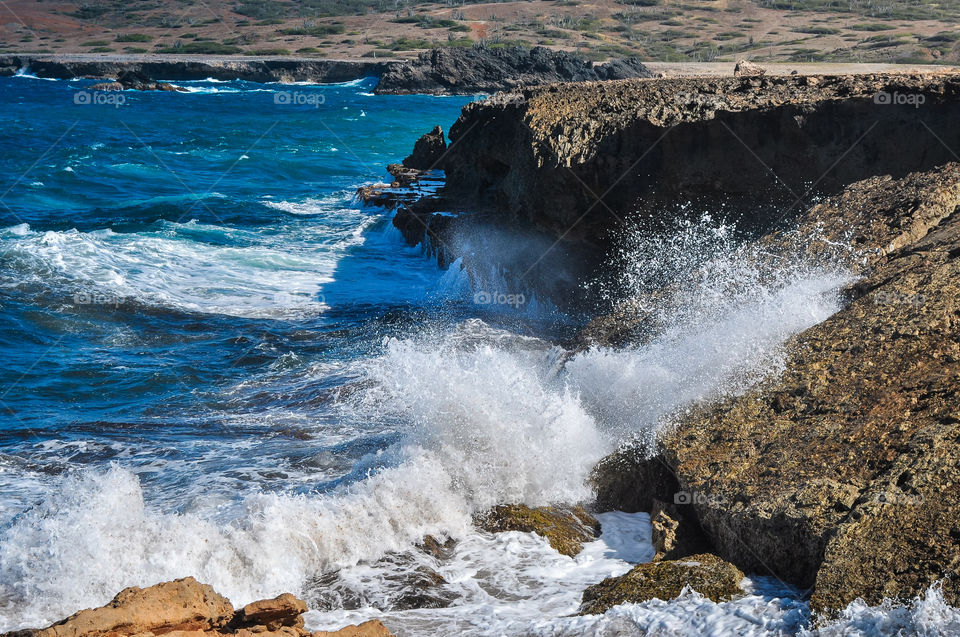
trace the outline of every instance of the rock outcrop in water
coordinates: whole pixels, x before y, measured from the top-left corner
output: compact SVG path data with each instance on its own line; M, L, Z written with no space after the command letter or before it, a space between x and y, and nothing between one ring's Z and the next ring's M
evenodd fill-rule
M744 593L739 583L744 579L744 574L731 564L711 554L695 554L678 561L660 561L637 565L624 575L608 578L597 584L586 589L582 598L580 614L601 614L616 605L627 603L639 603L653 599L671 600L679 596L687 586L718 603Z
M378 621L370 621L358 626L350 626L335 632L324 631L312 633L304 629L304 621L301 615L307 611L306 604L289 593L267 600L257 601L235 611L231 603L209 586L190 577L145 588L131 587L123 590L108 604L100 608L83 610L45 629L9 632L4 637L149 637L161 635L172 637L304 637L390 637L389 631Z
M114 82L96 84L90 87L93 90L127 90L150 91L164 91L185 92L187 89L163 82L158 82L149 78L142 73L134 71L122 71Z
M454 94L492 93L525 85L530 86L562 81L589 81L649 77L653 75L637 58L618 59L602 65L596 65L568 52L551 50L541 47L530 49L521 47L497 48L474 47L470 48L441 48L421 53L416 60L393 66L382 75L374 92L382 94L409 94L413 93Z
M695 495L689 505L719 554L747 572L769 573L812 592L812 608L821 611L839 610L858 597L874 605L885 598L911 599L942 578L945 598L952 604L960 603L960 587L953 577L960 565L960 264L960 164L953 164L897 179L886 176L864 180L811 208L799 221L800 235L821 236L806 249L812 258L846 244L862 253L861 278L846 290L848 304L834 316L792 339L785 372L742 396L714 405L702 405L661 437L658 459L645 461L626 450L602 463L597 481L603 502L622 508L644 507L653 497L671 501L678 489ZM762 239L771 245L784 239L776 234Z
M547 539L552 548L564 555L572 557L581 552L584 543L595 540L600 535L600 524L581 505L569 508L543 507L532 508L525 505L514 504L497 506L475 520L478 527L489 532L498 532L515 531L535 533Z

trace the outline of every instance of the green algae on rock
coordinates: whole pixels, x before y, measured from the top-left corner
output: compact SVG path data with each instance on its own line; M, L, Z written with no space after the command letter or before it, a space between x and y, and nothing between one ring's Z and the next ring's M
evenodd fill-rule
M603 613L614 606L626 603L638 603L652 599L670 600L680 595L687 586L715 602L725 601L744 592L740 584L745 575L733 565L712 554L696 554L680 560L654 562L638 565L622 576L608 578L584 591L579 613L583 615Z
M600 524L581 505L568 508L552 507L541 507L533 508L520 504L495 506L483 516L478 516L475 522L479 528L492 533L512 531L533 532L547 539L552 547L560 553L572 557L581 551L585 542L593 541L600 534Z

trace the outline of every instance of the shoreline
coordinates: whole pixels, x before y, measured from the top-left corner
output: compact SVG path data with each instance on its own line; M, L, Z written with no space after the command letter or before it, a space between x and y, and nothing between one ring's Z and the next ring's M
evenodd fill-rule
M181 55L173 54L60 54L13 53L0 55L0 76L13 76L26 67L38 77L57 79L92 78L111 78L125 70L137 70L156 80L185 81L208 79L290 83L295 82L335 83L382 75L386 70L407 64L408 60L381 58L325 58L298 56ZM797 75L854 75L888 73L935 74L960 72L960 65L863 63L774 63L763 65L769 76ZM733 75L735 62L643 62L649 70L661 77L725 77Z

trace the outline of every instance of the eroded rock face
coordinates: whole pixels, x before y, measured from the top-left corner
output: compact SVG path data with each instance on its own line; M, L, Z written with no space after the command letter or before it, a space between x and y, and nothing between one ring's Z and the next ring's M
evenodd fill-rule
M573 54L563 51L554 51L541 47L530 48L514 47L493 49L483 48L442 48L421 53L416 60L393 66L382 75L374 92L382 94L404 94L413 93L458 94L491 93L524 85L529 86L561 81L589 81L653 76L640 61L634 58L623 59L597 66Z
M684 490L698 494L691 507L719 554L747 572L771 573L804 589L812 588L812 607L820 611L839 610L859 596L872 605L887 597L911 598L960 567L960 266L960 165L953 164L900 179L878 177L859 182L810 209L800 220L800 232L812 234L815 226L823 238L807 247L812 257L842 242L861 250L861 278L847 290L848 304L835 315L789 342L786 371L742 396L700 408L662 438L661 458ZM942 589L951 604L960 602L957 580L947 578ZM610 493L628 493L623 475L597 483L616 486ZM777 244L783 237L772 234L763 241ZM630 469L629 463L608 461L607 465ZM637 470L638 486L648 477Z
M569 242L605 246L609 241L608 232L626 218L669 215L673 205L689 202L714 212L723 204L762 229L814 184L818 193L833 194L855 181L883 173L900 177L954 160L951 148L960 148L960 75L875 74L848 76L787 76L649 79L554 85L517 90L467 105L449 133L446 194L453 199L482 203L500 218L536 225Z
M525 505L503 505L495 507L475 521L478 527L489 532L504 532L509 531L532 532L545 537L553 548L562 554L573 557L581 551L585 542L593 541L600 533L600 524L580 506L565 509L554 507L542 507L532 508Z
M131 587L123 590L108 604L100 608L83 610L45 629L15 631L2 637L152 637L162 635L169 637L320 637L327 635L346 637L391 637L389 632L379 621L371 621L358 626L349 626L339 631L311 633L305 630L302 615L308 608L303 601L287 592L273 599L254 602L235 612L231 603L211 587L189 577L145 588Z
M441 126L436 126L432 131L420 137L416 142L412 153L402 161L404 167L422 170L442 169L442 162L447 146Z
M622 576L608 578L584 591L580 611L580 615L601 614L618 604L643 602L652 599L670 600L679 596L685 587L689 587L715 602L724 601L743 593L740 583L744 578L744 574L731 564L712 554L696 554L680 560L654 562L638 565Z

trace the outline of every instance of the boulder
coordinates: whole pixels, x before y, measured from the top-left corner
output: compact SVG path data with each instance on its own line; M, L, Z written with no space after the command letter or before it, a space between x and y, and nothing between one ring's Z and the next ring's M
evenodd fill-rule
M133 635L143 633L159 634L174 631L212 631L225 627L233 617L234 609L229 601L217 593L208 585L198 583L194 578L188 577L143 589L136 587L124 589L108 604L100 608L83 610L45 629L28 632L33 637L94 637L110 635Z
M238 623L245 625L263 625L273 632L283 626L302 628L304 623L301 615L308 610L306 604L301 600L289 593L285 593L273 599L257 601L246 605L238 614Z
M734 72L734 77L760 77L766 74L766 69L759 65L743 59L736 61Z
M579 615L600 614L617 605L627 603L638 603L653 599L671 600L678 597L687 586L715 602L724 601L743 593L741 582L745 575L733 565L712 554L696 554L682 560L654 562L638 565L622 576L608 578L584 590Z
M595 540L600 534L600 524L581 506L575 506L570 508L546 507L533 508L520 504L497 506L475 520L476 525L483 530L494 533L510 531L531 532L546 538L551 546L561 554L573 557L583 549L583 543Z
M711 551L713 546L700 527L693 512L680 505L668 503L655 499L650 513L652 533L651 541L656 551L653 561L666 560L677 560L692 555Z
M421 170L442 169L442 160L447 146L441 126L436 126L432 131L421 136L415 143L413 152L401 162L406 167Z

